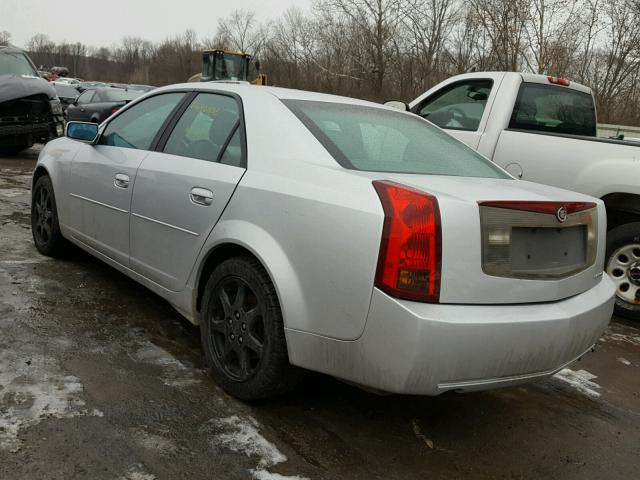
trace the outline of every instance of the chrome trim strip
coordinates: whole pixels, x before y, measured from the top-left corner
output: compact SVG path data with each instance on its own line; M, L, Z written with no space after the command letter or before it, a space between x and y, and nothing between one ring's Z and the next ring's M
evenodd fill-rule
M201 234L186 229L169 224L161 221L144 216L140 215L136 213L132 213L132 215L138 218L152 222L158 224L186 233L193 236L199 237L200 235Z
M86 197L81 196L76 194L70 193L69 195L72 197L79 199L108 208L122 213L128 214L130 212L129 211L112 206Z

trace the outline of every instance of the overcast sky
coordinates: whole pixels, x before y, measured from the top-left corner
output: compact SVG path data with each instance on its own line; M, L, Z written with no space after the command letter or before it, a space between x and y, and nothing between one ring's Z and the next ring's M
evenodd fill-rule
M12 43L23 48L35 33L47 34L53 41L81 42L91 46L109 46L119 42L123 36L137 36L156 41L192 27L200 37L212 37L219 18L227 16L235 9L254 10L260 20L275 19L289 7L295 5L307 10L313 0L101 0L97 1L71 0L0 0L0 31L5 30L12 34Z

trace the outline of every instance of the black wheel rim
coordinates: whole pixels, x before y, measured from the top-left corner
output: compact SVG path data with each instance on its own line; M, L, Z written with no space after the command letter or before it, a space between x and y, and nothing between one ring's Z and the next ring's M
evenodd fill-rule
M36 238L40 244L47 244L50 240L52 236L53 216L53 209L51 195L48 188L44 187L40 187L36 192L34 201L33 218L33 227Z
M233 277L222 280L215 289L212 298L212 306L209 320L209 339L214 359L227 376L236 381L246 381L254 375L258 369L262 359L264 347L264 328L263 307L262 303L251 287L241 278Z

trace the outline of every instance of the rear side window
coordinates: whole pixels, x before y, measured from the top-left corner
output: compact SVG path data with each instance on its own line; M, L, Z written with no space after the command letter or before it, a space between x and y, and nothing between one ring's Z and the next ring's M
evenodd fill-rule
M164 153L182 156L214 162L220 161L220 159L227 148L235 148L236 145L227 147L238 131L237 143L239 143L240 110L237 101L232 97L216 94L201 93L194 99L175 126L164 148ZM232 164L235 153L230 153L224 163ZM241 158L241 153L234 150Z
M511 118L509 128L542 132L588 136L596 136L596 116L593 100L590 94L559 86L530 83L522 83Z
M434 94L421 103L417 111L420 116L442 128L467 131L476 131L479 127L493 83L489 78L479 80L469 80L453 84Z
M336 103L293 100L284 100L285 104L302 122L344 168L367 171L425 174L495 178L511 178L491 162L451 136L416 116L380 108Z
M167 93L145 99L120 114L109 123L100 139L99 144L118 147L145 150L149 150L154 139L169 116L184 97L185 93Z

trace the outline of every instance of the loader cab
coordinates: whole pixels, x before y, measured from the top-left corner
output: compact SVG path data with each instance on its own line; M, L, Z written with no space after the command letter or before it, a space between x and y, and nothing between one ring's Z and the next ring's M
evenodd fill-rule
M216 49L203 52L203 66L202 75L200 80L204 82L211 81L229 80L234 81L247 81L248 79L251 55L240 52L228 51Z

